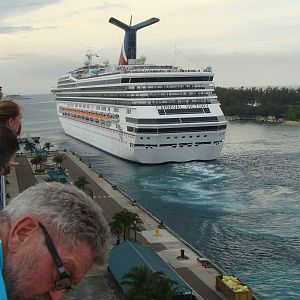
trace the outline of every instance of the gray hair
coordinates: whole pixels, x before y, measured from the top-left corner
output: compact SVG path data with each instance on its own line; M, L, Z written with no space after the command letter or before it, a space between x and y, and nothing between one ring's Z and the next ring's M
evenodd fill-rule
M87 242L95 256L95 262L99 263L103 263L107 250L109 239L109 231L107 223L104 218L100 207L89 197L82 191L73 186L59 183L42 183L29 188L10 201L3 212L9 219L9 223L14 223L21 215L29 214L37 216L39 221L46 225L50 229L49 231L63 238L66 238L71 247L75 247L82 241Z

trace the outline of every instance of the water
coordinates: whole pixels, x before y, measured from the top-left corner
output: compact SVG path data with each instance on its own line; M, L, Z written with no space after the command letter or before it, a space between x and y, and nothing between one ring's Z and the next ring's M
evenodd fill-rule
M300 296L300 135L300 126L276 125L258 125L253 123L233 122L229 124L225 145L220 158L214 162L195 162L178 164L174 163L154 166L143 166L118 159L85 144L64 135L57 118L53 97L49 95L34 95L32 99L20 101L24 108L24 116L23 135L29 134L41 136L42 143L48 141L53 142L58 149L69 148L76 152L113 182L173 229L196 248L205 254L227 272L238 276L247 282L262 300L298 300Z

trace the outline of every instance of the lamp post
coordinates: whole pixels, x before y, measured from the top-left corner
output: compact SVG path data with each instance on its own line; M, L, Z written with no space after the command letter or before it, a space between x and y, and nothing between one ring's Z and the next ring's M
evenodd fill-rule
M134 231L134 241L136 242L137 228L137 223L135 219L133 226L134 225L133 227Z

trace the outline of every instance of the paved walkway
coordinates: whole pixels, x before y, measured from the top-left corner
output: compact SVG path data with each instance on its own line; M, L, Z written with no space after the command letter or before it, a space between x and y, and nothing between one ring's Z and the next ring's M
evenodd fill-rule
M76 181L79 176L86 176L87 180L90 184L88 186L93 192L95 201L102 207L104 215L109 222L113 215L117 212L125 208L131 211L138 213L139 217L144 221L143 231L136 236L137 241L150 246L170 265L177 271L180 275L194 290L198 295L199 299L215 300L226 299L223 295L215 289L215 279L219 272L213 268L204 268L198 260L199 255L190 249L177 237L165 229L161 229L158 237L155 234L160 221L156 219L138 205L134 205L131 199L117 189L114 189L110 183L100 176L91 168L77 157L69 153L62 153L65 157L63 165L68 171L73 181ZM184 249L186 255L190 258L187 260L178 260L177 258L180 254L180 249Z
M133 200L113 186L104 178L100 176L91 168L77 157L69 153L61 152L60 154L66 156L62 166L67 169L71 179L74 183L79 176L85 176L89 183L87 186L93 193L94 200L101 206L105 218L110 222L114 214L124 208L137 213L144 222L142 232L138 233L136 237L137 241L149 245L170 265L175 269L178 273L194 290L198 299L216 300L225 299L223 295L215 289L215 279L219 272L212 267L204 268L198 260L199 254L195 252L182 240L174 233L162 228L159 235L155 234L160 222L158 220L139 205L133 205ZM76 288L76 292L66 297L66 299L120 299L120 295L115 295L116 287L108 288L112 281L108 280L109 276L106 270L100 270L96 269L91 271L83 282ZM16 169L16 177L20 192L37 182L33 174L32 169L28 161L25 157L18 157L19 166ZM179 256L182 249L184 249L188 260L181 260L177 258Z
M31 166L28 160L25 156L19 156L21 157L16 157L15 161L20 164L15 168L15 169L18 186L18 189L20 193L29 187L34 185L38 182L37 181L34 176Z
M117 212L122 210L122 208L117 202L113 201L111 195L104 190L104 189L98 184L104 180L100 178L95 174L89 174L92 172L87 172L88 170L91 171L86 165L85 163L81 162L77 158L75 159L69 154L63 154L65 158L63 162L63 167L67 169L70 177L74 183L80 176L85 176L88 182L87 188L91 189L93 193L95 202L100 205L103 211L104 216L108 222L111 222L113 215ZM83 168L86 169L84 172ZM77 163L74 162L77 160Z

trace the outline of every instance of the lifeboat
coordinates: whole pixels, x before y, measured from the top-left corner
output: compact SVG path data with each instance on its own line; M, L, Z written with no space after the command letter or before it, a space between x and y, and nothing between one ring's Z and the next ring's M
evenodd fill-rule
M97 112L86 111L77 109L66 108L60 107L59 110L60 112L71 113L77 115L85 116L101 120L110 121L119 121L119 116L117 115L113 115L109 113Z

